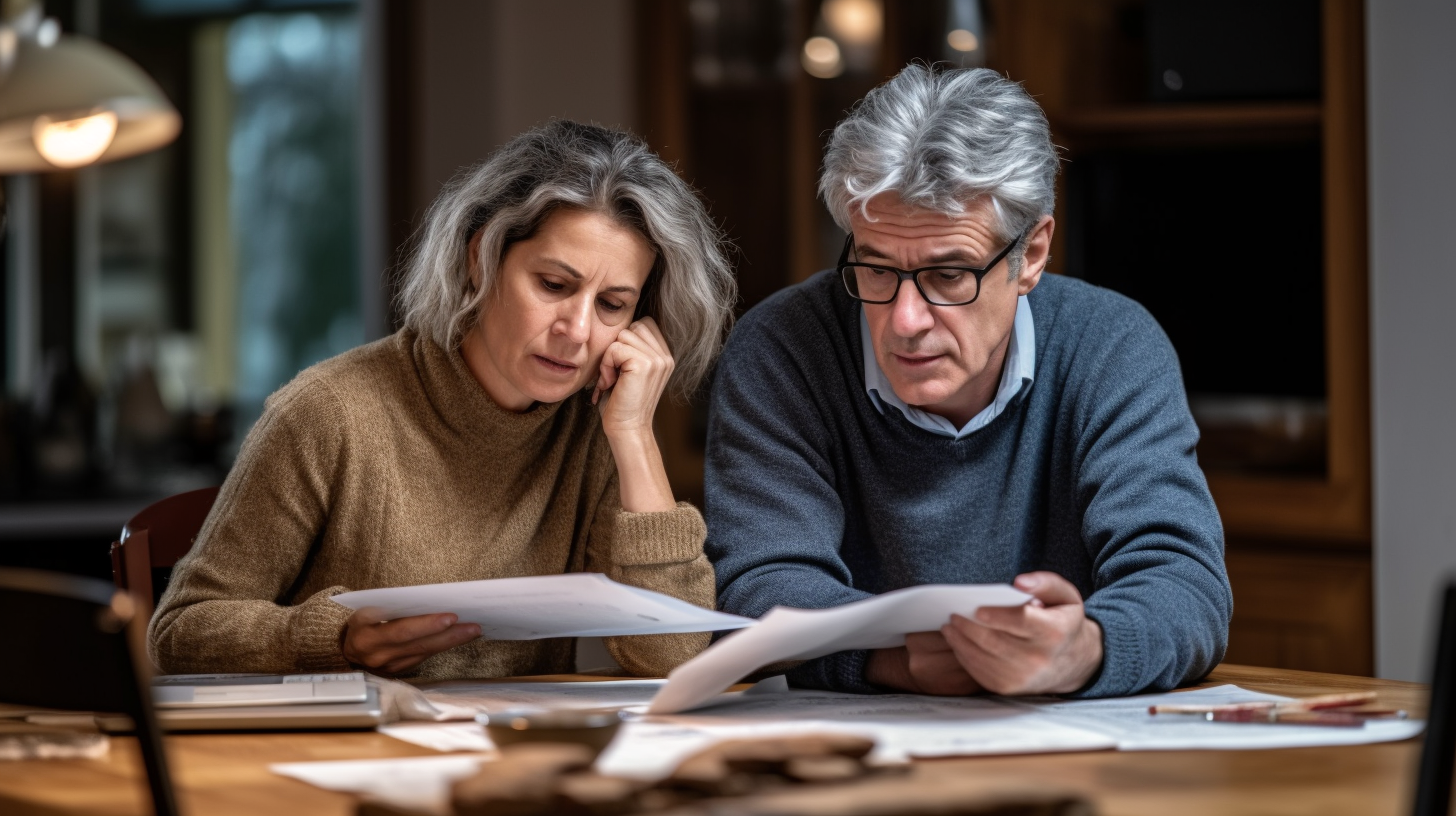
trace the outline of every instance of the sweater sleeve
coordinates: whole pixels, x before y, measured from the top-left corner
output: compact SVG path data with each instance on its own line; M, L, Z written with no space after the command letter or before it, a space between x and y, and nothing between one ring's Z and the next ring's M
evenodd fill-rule
M704 608L714 608L713 569L702 549L706 531L700 512L689 503L679 502L675 508L666 512L636 513L621 510L617 478L613 474L598 505L587 545L586 570L602 572L614 581L666 594ZM603 641L609 653L628 673L638 676L661 677L703 650L709 644L709 633L606 637Z
M852 576L841 555L846 516L828 453L830 438L820 399L797 362L804 359L779 333L766 328L761 309L746 316L735 331L720 362L713 387L705 475L706 511L709 533L706 549L716 568L721 610L755 618L784 603L799 608L829 608L870 597L868 592L852 587ZM863 679L868 652L850 650L811 660L792 667L787 676L795 686L864 693L877 691ZM812 322L817 316L807 314L796 317Z
M325 588L293 605L283 605L305 573L314 545L326 523L331 505L331 489L344 456L343 406L323 384L296 383L268 400L264 413L246 439L236 463L191 551L180 561L150 623L148 642L153 661L166 673L255 672L276 673L348 670L340 638L351 611L329 599L347 588Z
M1223 657L1233 600L1225 567L1221 522L1196 458L1198 431L1189 410L1176 355L1158 324L1139 306L1131 314L1119 314L1121 330L1111 342L1091 346L1102 350L1099 363L1082 367L1089 374L1069 390L1076 439L1074 499L1082 514L1081 536L1093 565L1094 590L1085 601L1086 612L1104 631L1104 661L1097 675L1076 696L1103 697L1164 690L1204 677Z

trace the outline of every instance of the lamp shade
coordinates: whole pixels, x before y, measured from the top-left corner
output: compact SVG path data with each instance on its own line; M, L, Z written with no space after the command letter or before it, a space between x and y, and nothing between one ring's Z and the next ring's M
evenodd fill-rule
M47 47L31 39L22 39L9 73L0 82L0 174L50 171L128 157L164 146L176 138L181 128L181 117L156 84L135 63L113 49L85 37L63 36Z

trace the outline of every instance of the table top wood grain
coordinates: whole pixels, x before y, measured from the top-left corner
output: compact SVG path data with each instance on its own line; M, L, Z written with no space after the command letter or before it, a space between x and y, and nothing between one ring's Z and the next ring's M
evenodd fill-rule
M1253 751L1100 752L1004 757L956 758L917 762L913 771L929 783L953 777L963 791L971 777L975 791L1065 790L1093 798L1103 816L1198 816L1219 814L1392 816L1407 813L1420 739L1377 745ZM166 739L181 803L188 814L228 815L305 813L321 816L345 816L354 812L354 797L322 790L270 773L268 764L279 762L421 756L435 753L374 732L179 734ZM0 762L0 813L15 816L70 814L149 814L134 740L116 738L110 756L99 760L39 760ZM1297 696L1353 690L1375 690L1380 704L1424 715L1426 692L1420 684L1297 671L1225 665L1215 670L1202 686L1232 683L1260 691ZM532 678L542 680L589 679L574 677Z

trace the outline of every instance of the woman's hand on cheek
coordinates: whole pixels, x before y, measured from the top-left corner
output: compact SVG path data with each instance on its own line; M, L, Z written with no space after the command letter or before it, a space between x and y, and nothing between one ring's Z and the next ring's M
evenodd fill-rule
M623 330L605 352L599 370L599 379L592 399L600 405L602 425L617 465L621 507L626 512L663 512L673 510L675 502L653 431L654 413L673 371L674 362L665 340L652 318L644 318Z
M633 323L621 332L605 353L599 367L599 378L593 394L593 402L600 406L603 428L609 437L617 434L652 433L654 413L673 371L675 363L664 337L651 317Z

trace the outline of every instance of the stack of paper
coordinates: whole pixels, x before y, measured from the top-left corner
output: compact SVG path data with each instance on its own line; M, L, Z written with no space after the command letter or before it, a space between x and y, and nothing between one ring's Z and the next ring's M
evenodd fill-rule
M378 681L361 672L290 675L236 674L163 675L153 678L152 691L159 721L167 730L238 730L372 727L385 720Z
M1014 607L1030 602L1031 596L1006 585L924 585L898 590L830 609L810 610L775 607L755 627L722 640L669 674L669 682L652 702L650 712L657 715L685 711L702 704L755 670L780 661L809 659L845 650L889 648L903 645L907 633L939 630L953 615L972 616L981 606Z
M353 610L368 608L387 619L434 613L454 613L460 622L479 624L484 640L530 640L547 638L661 634L729 630L754 625L754 619L704 609L664 594L620 584L599 573L562 574L363 590L335 595L332 600Z

